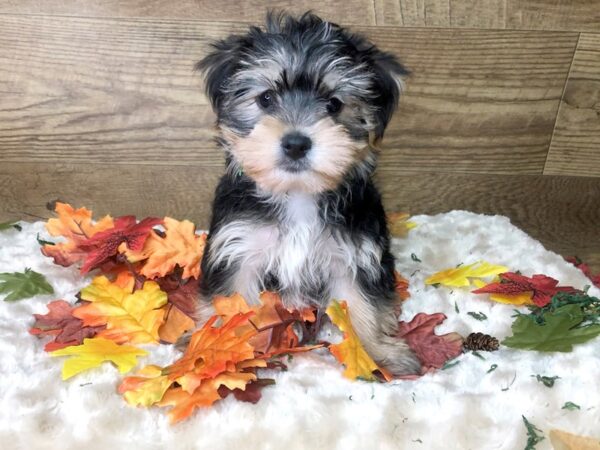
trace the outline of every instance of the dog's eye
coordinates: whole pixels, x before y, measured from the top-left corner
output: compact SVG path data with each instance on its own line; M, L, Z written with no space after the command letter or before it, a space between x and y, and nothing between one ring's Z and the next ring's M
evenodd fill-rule
M267 90L259 95L257 99L258 102L261 107L265 109L269 108L274 102L274 94L271 90Z
M338 113L342 109L343 105L342 101L335 97L331 97L328 101L326 106L327 108L328 113L333 115Z

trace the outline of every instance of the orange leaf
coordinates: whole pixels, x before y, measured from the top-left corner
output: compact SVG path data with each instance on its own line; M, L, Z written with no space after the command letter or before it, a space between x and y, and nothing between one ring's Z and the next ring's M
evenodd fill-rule
M394 212L387 214L387 219L389 230L391 235L395 237L406 237L410 229L414 228L418 225L416 223L408 220L411 214L399 212Z
M209 379L200 384L196 390L191 394L185 391L181 388L177 388L169 389L164 395L162 399L158 404L160 406L174 406L168 413L171 423L175 423L187 418L193 413L196 408L211 406L215 401L222 399L218 392L218 386L216 386L216 380Z
M403 277L397 270L394 274L395 276L395 288L396 292L401 300L405 300L411 297L408 291L409 284L408 280Z
M195 323L189 316L185 314L172 304L168 303L164 308L166 310L164 323L159 327L158 332L161 341L169 343L175 343L185 332L194 328Z
M170 379L186 385L188 392L192 392L201 380L207 378L212 378L228 369L228 365L254 358L254 349L247 341L256 334L256 330L249 330L239 337L236 333L236 328L246 324L253 311L245 314L236 314L219 328L212 327L219 316L214 316L208 320L204 327L193 334L183 357L172 365L164 369L164 373L168 375Z
M195 227L192 222L185 220L181 222L166 216L164 220L165 233L164 238L155 232L151 233L140 252L134 252L127 249L123 249L128 258L132 262L145 260L140 270L140 274L152 279L158 277L162 277L174 270L176 266L183 268L183 278L193 277L197 279L200 275L200 261L203 254L206 238L206 234L199 236L195 234Z
M44 255L53 258L55 263L66 267L84 260L88 252L79 248L79 244L86 240L97 233L114 227L113 219L108 215L104 217L99 221L95 223L92 220L92 212L84 208L74 209L71 205L57 202L55 208L58 218L49 219L46 225L47 231L53 236L63 236L67 241L51 245L47 244L43 246L41 250Z

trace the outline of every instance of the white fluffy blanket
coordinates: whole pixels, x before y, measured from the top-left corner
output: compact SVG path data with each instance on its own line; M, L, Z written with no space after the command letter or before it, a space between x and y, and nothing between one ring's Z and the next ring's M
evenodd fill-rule
M22 232L10 231L0 233L0 272L23 271L27 266L47 276L56 293L13 303L0 301L0 448L5 449L108 449L133 448L156 449L299 449L524 449L527 435L520 416L524 415L546 434L553 428L600 438L600 338L575 347L572 353L540 353L503 348L493 353L484 353L485 361L470 354L461 355L457 366L411 381L398 381L388 384L352 382L342 377L342 369L327 353L296 354L287 372L274 375L278 384L264 389L261 401L255 405L237 401L231 396L210 409L198 410L190 420L172 427L162 409L138 409L128 406L115 390L121 377L110 363L64 382L60 378L62 359L51 357L42 350L43 343L28 333L34 313L46 313L46 303L58 297L69 301L90 279L81 279L76 269L58 267L40 254L35 233L45 236L42 223L25 224ZM479 330L501 338L509 335L513 306L494 303L467 290L426 287L423 279L438 270L483 259L530 275L541 272L580 289L590 283L581 272L512 225L507 218L456 211L447 214L414 217L419 226L411 231L408 238L394 241L398 269L410 280L411 298L404 303L403 319L409 319L419 312L444 312L448 317L437 333L456 331L463 335ZM152 353L139 364L167 364L176 357L176 350L164 345L148 348ZM531 377L536 374L561 377L551 389ZM486 313L488 319L481 322L466 314L470 311ZM560 409L568 400L581 406L581 410ZM536 448L551 449L548 437ZM492 364L499 366L494 372L486 373ZM412 261L411 252L423 262ZM598 296L600 291L592 288L590 294Z

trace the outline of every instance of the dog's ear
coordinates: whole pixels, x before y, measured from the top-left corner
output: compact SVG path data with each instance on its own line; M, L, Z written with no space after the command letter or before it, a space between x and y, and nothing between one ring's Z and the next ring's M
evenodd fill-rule
M211 44L212 51L196 64L195 68L203 73L205 77L205 91L210 100L213 107L217 112L224 97L224 88L239 66L240 56L241 51L247 44L247 38L243 36L238 36L234 35L222 40L217 41Z
M373 102L377 108L375 115L376 122L375 133L375 139L380 140L383 136L385 130L392 116L398 105L402 87L403 78L409 74L409 71L398 61L394 55L384 52L372 47L371 50L371 58L375 75L374 86L376 95Z

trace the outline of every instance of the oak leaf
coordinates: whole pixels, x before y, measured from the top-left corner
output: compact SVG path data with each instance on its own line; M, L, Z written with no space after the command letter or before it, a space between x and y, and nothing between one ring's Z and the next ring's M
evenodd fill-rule
M443 335L436 335L434 332L435 327L441 324L447 317L441 313L431 314L419 313L409 322L400 321L399 326L398 337L404 338L409 346L415 353L421 362L422 366L422 373L441 368L447 361L456 357L462 353L463 337L456 333L451 333Z
M137 363L136 357L146 355L147 352L132 346L122 345L118 345L113 341L97 337L89 339L85 338L82 345L67 347L49 353L53 356L73 356L64 363L62 371L62 379L66 380L86 370L100 366L105 361L110 361L116 365L120 373L125 373L132 369Z
M29 332L39 338L47 336L51 336L55 339L45 345L44 350L50 352L62 348L81 344L85 338L89 338L94 337L97 333L105 328L104 326L85 326L82 320L73 316L72 312L76 307L63 300L56 300L47 304L48 313L44 315L40 314L34 314L35 322Z
M55 210L59 217L50 219L46 223L46 230L53 236L60 236L66 238L65 242L57 243L53 245L45 244L41 249L42 253L46 256L53 258L56 264L66 267L84 260L88 253L79 247L80 243L100 232L113 227L113 219L108 215L104 217L97 222L92 222L92 212L85 208L74 209L71 205L63 203L57 202Z
M470 286L471 283L470 278L484 278L497 275L507 271L509 269L503 266L490 264L484 261L480 261L467 265L462 265L458 267L448 269L435 273L425 280L425 283L429 285L435 285L440 284L445 286L456 287Z
M501 295L498 297L494 297L493 300L500 301L509 302L513 304L534 304L540 307L543 307L550 303L553 296L559 292L577 293L582 292L570 286L558 286L558 281L545 275L537 274L531 277L527 277L517 273L508 272L500 274L500 281L489 284L471 292L478 294L485 293ZM527 295L530 295L528 302L524 302ZM510 301L511 297L514 297L514 301Z
M136 343L156 343L159 339L158 330L164 318L165 310L160 308L167 303L167 296L160 288L158 284L152 281L146 281L141 289L131 292L111 282L104 276L95 277L91 284L82 290L80 294L82 300L91 302L73 311L74 316L82 319L85 325L92 326L106 325L106 329L100 332L98 336L113 340L119 343L127 342Z
M195 225L188 220L180 221L165 216L164 221L165 230L164 235L154 232L150 235L142 249L125 252L130 262L144 261L139 273L149 278L163 277L174 270L176 266L183 268L183 278L200 278L200 261L203 254L206 238L206 234L199 236L195 234Z
M163 397L165 393L173 383L167 376L162 374L162 368L155 365L148 365L136 373L136 375L125 377L118 388L118 392L123 395L125 399L130 405L137 406L139 405L148 407L159 402Z
M380 369L377 365L367 353L360 341L352 326L351 321L346 302L339 302L333 299L326 311L327 314L331 320L344 334L344 340L339 344L330 344L329 349L336 359L346 367L344 374L347 378L354 379L360 378L366 380L375 380L376 378L373 372Z

